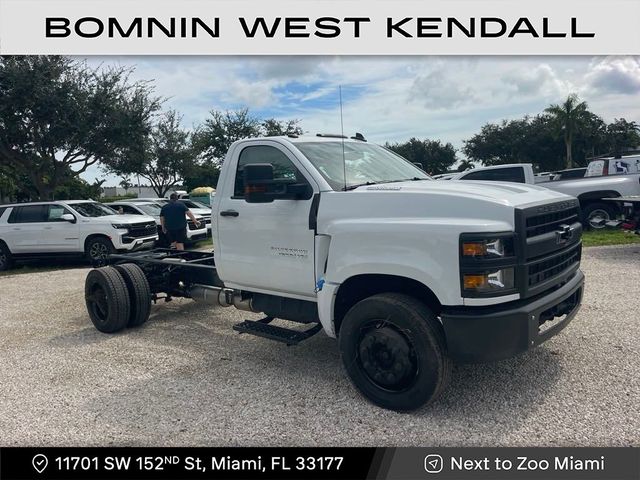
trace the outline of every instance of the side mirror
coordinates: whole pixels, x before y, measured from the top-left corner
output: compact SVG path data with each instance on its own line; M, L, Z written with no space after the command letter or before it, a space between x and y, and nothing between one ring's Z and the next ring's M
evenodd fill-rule
M72 223L76 223L76 219L74 215L67 213L60 215L60 219L64 221Z
M298 183L293 179L274 179L273 168L273 164L262 163L260 164L249 164L244 166L243 173L244 194L245 200L249 203L269 203L277 199L310 199L314 192L308 183Z
M413 162L414 166L415 166L420 169L420 170L425 171L424 168L423 164L419 162Z

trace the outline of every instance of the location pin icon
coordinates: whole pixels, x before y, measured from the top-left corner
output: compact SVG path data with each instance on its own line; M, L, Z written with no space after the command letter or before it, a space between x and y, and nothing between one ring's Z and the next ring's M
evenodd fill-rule
M38 454L33 457L32 464L34 468L37 472L41 474L46 468L48 464L48 460L46 456L42 454Z

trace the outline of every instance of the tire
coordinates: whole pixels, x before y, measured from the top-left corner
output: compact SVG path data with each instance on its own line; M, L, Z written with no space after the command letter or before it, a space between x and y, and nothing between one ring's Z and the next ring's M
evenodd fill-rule
M113 245L109 239L102 237L94 237L87 241L85 251L86 258L91 261L93 265L99 266L104 264L106 257L115 251Z
M414 410L435 400L441 393L449 381L451 369L451 362L447 355L444 334L437 318L425 304L410 296L394 293L384 293L367 298L354 305L345 316L339 334L339 344L343 363L353 384L367 399L384 408L400 411Z
M118 271L113 266L90 270L85 282L85 299L90 318L96 328L100 331L106 333L114 333L123 329L127 326L130 316L130 300L125 281Z
M145 323L149 318L151 306L151 293L149 284L145 275L141 268L137 265L132 263L128 263L113 266L120 274L124 280L128 291L130 302L130 312L127 327L132 328L138 327Z
M13 259L10 251L4 243L0 241L0 271L5 271L11 269L13 265Z
M613 206L600 202L595 203L590 203L585 206L582 212L583 218L583 225L589 229L602 229L606 227L605 222L615 218L615 210Z

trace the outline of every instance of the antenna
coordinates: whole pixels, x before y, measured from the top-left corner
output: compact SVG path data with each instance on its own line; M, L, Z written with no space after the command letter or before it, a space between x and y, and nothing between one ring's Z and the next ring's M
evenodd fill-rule
M346 162L345 155L344 131L343 114L343 109L342 92L341 85L339 85L339 90L340 112L341 133L342 153L343 164L344 184L344 191L348 190L347 189Z

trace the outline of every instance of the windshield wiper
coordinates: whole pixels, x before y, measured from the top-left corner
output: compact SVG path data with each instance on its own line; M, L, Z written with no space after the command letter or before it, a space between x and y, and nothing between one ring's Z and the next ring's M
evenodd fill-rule
M386 183L388 182L378 181L368 181L364 183L363 183L346 186L344 187L344 191L348 191L356 189L363 186L375 185L381 183Z

